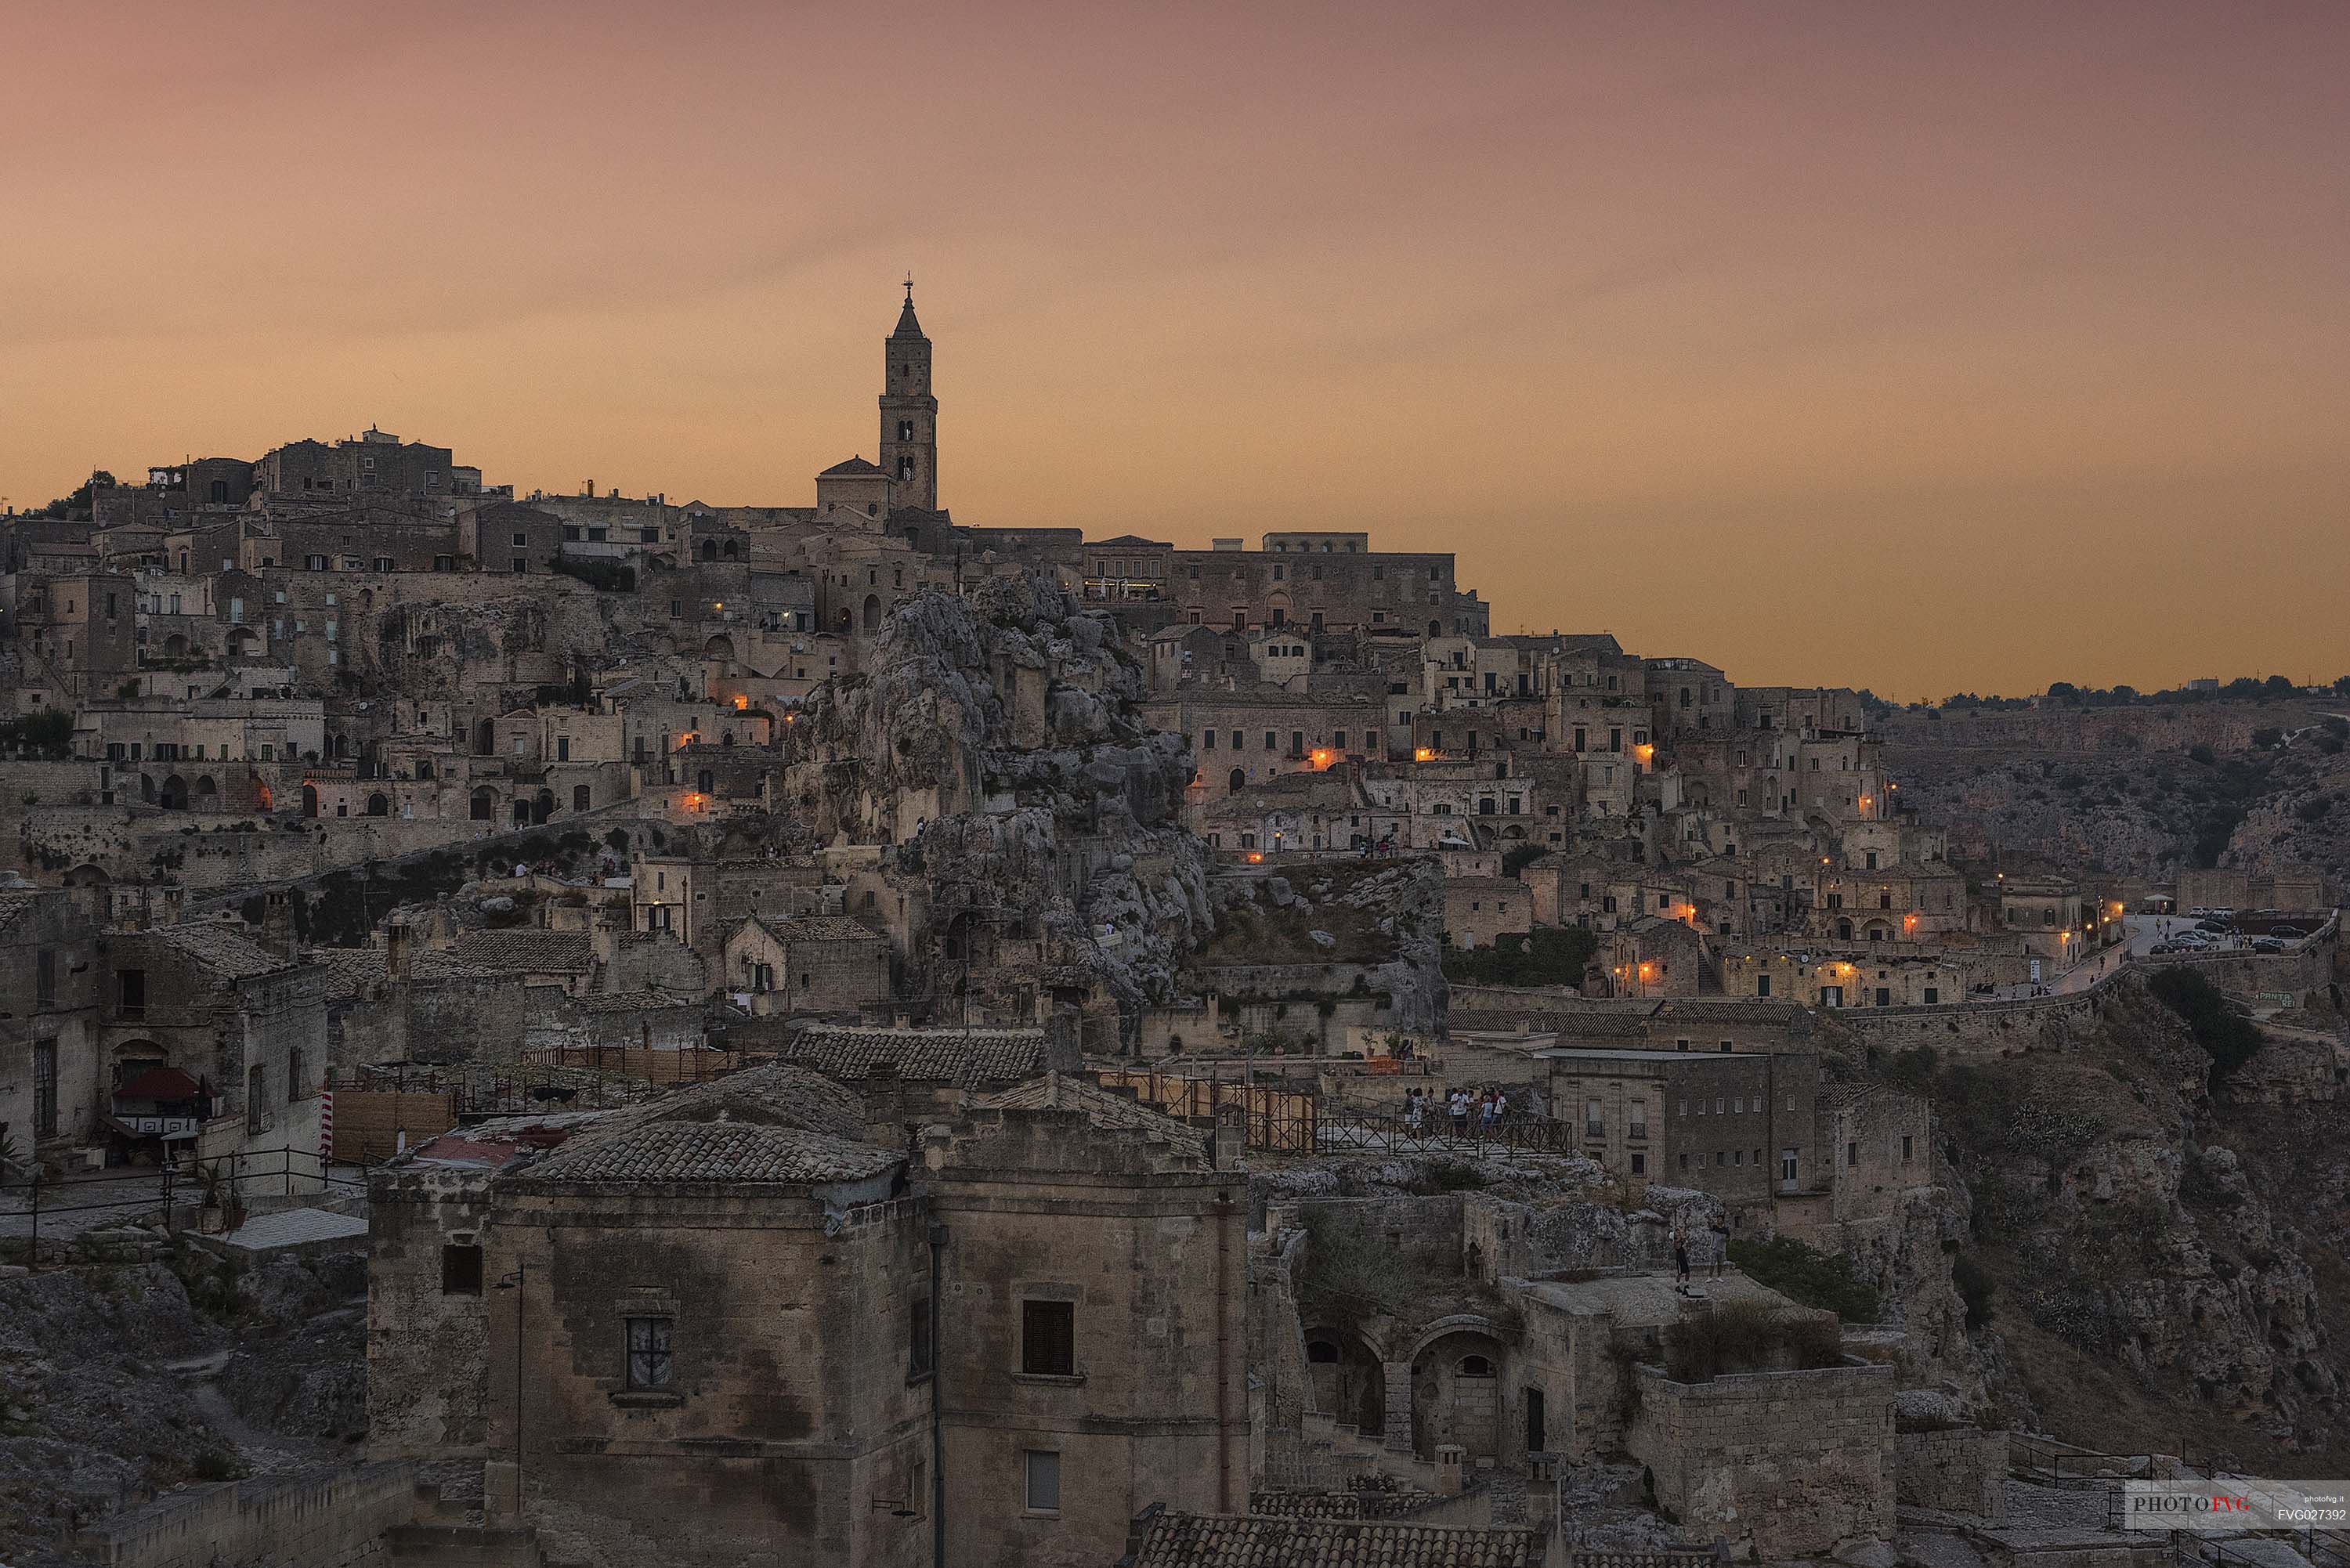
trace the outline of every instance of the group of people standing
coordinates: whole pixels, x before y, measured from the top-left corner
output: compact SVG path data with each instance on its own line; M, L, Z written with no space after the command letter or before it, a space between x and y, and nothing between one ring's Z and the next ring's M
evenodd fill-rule
M1453 1137L1490 1137L1497 1132L1509 1108L1509 1101L1500 1086L1491 1086L1473 1091L1464 1086L1454 1086L1443 1100L1443 1115L1449 1121L1451 1133ZM1407 1091L1403 1117L1408 1131L1414 1137L1427 1137L1431 1130L1433 1096L1417 1086Z

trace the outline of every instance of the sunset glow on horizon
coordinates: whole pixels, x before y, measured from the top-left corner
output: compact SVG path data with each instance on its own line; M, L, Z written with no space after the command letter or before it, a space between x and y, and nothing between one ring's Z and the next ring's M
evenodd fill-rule
M2350 237L2349 9L2338 5L983 6L226 5L19 7L5 49L10 244L0 251L0 494L21 512L110 471L381 429L448 446L494 485L806 505L817 469L875 450L881 356L907 272L937 355L941 501L961 524L1143 534L1189 546L1274 530L1369 529L1378 548L1454 551L1500 631L1611 631L1639 654L1704 658L1741 684L1865 685L1903 698L2280 672L2303 681L2350 673Z

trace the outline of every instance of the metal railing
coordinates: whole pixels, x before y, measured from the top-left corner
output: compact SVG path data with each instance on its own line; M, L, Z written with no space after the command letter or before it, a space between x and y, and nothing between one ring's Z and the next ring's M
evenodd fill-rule
M44 1219L51 1222L54 1235L70 1237L92 1227L73 1217L118 1212L124 1220L159 1214L170 1224L175 1207L192 1202L210 1208L213 1197L243 1199L279 1192L289 1198L298 1190L365 1189L365 1175L339 1170L314 1151L282 1147L269 1150L235 1151L210 1161L168 1161L155 1167L126 1168L65 1180L43 1176L36 1167L27 1178L0 1179L0 1257L22 1253L17 1260L38 1270Z

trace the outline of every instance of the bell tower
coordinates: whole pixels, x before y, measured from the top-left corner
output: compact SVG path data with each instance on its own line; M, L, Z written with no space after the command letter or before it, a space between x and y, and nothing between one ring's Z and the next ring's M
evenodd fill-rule
M881 424L879 448L880 466L889 476L890 506L937 510L936 441L937 400L931 394L932 349L915 315L910 275L905 282L906 297L897 326L885 343L885 384L879 401Z

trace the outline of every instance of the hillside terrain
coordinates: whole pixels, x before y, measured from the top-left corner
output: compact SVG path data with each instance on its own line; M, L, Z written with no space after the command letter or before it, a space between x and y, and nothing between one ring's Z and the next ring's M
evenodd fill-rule
M1947 1063L1922 1050L1842 1067L1930 1097L1937 1110L1946 1207L1914 1218L1911 1230L1940 1233L1939 1251L1915 1246L1884 1266L1888 1295L1932 1297L1945 1272L1965 1301L1981 1398L2009 1423L2111 1451L2181 1451L2256 1472L2334 1475L2350 1458L2350 1135L2338 1018L2324 992L2315 1011L2266 1022L2255 1054L2224 1074L2196 1029L2137 980L2107 998L2093 1023L2018 1054Z
M1950 832L1953 857L1972 861L2020 856L2076 865L2115 875L2168 880L2186 867L2223 866L2260 875L2311 867L2336 878L2350 875L2350 721L2321 703L2210 704L2189 719L2133 723L2135 711L2064 709L1924 721L1908 716L1887 724L1886 756L1907 805Z

